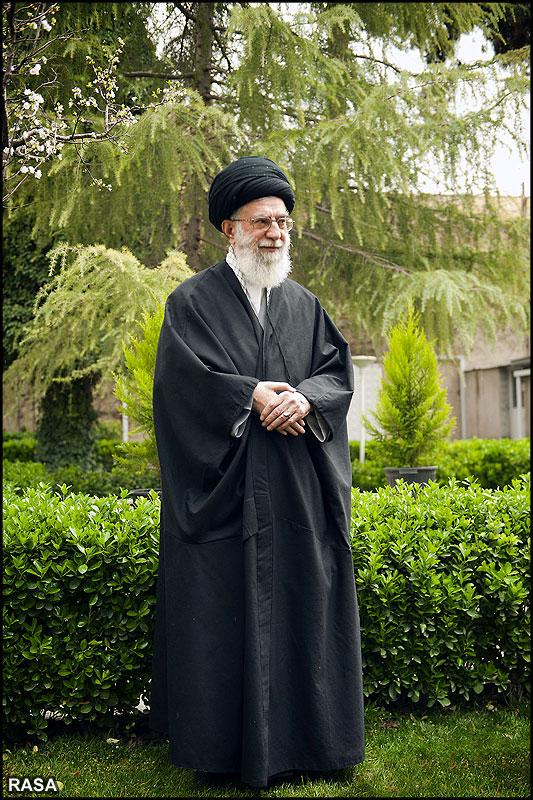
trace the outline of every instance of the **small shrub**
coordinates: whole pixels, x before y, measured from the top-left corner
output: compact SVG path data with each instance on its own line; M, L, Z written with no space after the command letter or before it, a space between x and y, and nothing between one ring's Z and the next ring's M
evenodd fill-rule
M14 439L19 439L33 436L26 428L27 427L23 426L20 431L14 432L8 432L4 431L2 435L3 435L3 440L6 441Z
M3 459L3 480L4 484L9 484L21 491L25 488L36 487L42 482L50 483L51 479L50 473L47 472L46 467L43 463L38 462L14 461Z
M447 485L450 479L462 480L475 480L484 488L502 488L511 484L513 480L530 471L530 439L511 440L507 439L484 439L472 438L444 443L438 462L436 481L443 485ZM376 450L375 441L366 442L364 465L359 462L359 441L350 441L350 455L352 463L352 485L363 490L372 490L386 484L383 467L388 466Z
M96 439L107 439L117 441L121 441L122 437L122 422L118 420L110 421L104 421L99 418L95 424L95 433Z
M352 470L352 486L358 488L362 491L371 491L375 489L386 485L386 476L381 462L368 459L363 464L357 459L351 462Z
M40 415L36 433L37 443L36 458L45 463L50 470L69 464L77 464L85 469L93 469L95 464L94 453L95 433L93 428L98 415L92 406L93 394L93 385L96 378L94 374L87 374L82 377L74 378L70 382L54 380L46 389L40 401Z
M474 476L483 488L499 488L511 484L513 479L530 471L530 439L511 440L507 439L484 439L472 438L468 440L460 440L448 443L439 466L437 477L439 482L446 483L452 476L461 481Z
M110 471L115 464L115 458L122 445L120 440L104 438L96 439L94 450L95 464L97 469L106 470Z
M4 433L3 442L3 458L12 461L34 461L36 458L37 439L29 433L21 436L6 436ZM115 462L115 456L122 444L118 439L101 437L96 439L94 446L94 452L95 468L101 469L111 470Z
M387 337L390 349L383 359L383 376L377 397L375 411L370 412L375 421L375 426L364 414L362 419L367 430L372 433L374 442L387 467L418 466L433 465L455 423L450 406L446 400L446 391L443 387L435 350L433 344L427 341L423 329L419 327L420 315L409 308L397 325L393 327Z
M34 436L27 434L19 437L11 437L7 438L4 434L3 443L3 458L12 461L22 461L26 462L35 460L36 446L37 442Z
M156 498L139 500L136 506L119 497L97 498L79 494L56 495L48 485L28 489L19 497L8 485L4 490L4 715L6 735L34 735L47 739L45 711L64 713L67 722L75 719L112 725L115 711L133 714L141 696L145 699L150 677L158 545L159 502Z
M410 701L447 706L455 699L467 699L482 692L529 692L530 607L529 602L529 475L501 491L491 491L474 484L463 487L454 480L446 487L433 482L422 488L400 484L364 494L354 488L351 539L361 622L365 694L380 703Z
M3 461L3 481L14 486L14 490L20 494L25 488L38 486L42 482L49 484L55 491L59 491L64 484L72 493L82 492L96 496L120 495L122 490L130 491L136 489L160 489L160 475L158 471L154 470L135 471L129 467L121 464L114 467L110 470L96 470L86 471L81 467L74 465L62 467L54 471L47 471L45 465L39 462L17 462Z

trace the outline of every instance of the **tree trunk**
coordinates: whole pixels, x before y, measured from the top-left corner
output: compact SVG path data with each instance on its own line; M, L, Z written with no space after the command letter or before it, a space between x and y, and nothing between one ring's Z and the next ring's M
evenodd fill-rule
M214 3L197 3L195 9L196 16L194 77L192 81L192 88L196 89L207 106L211 103L211 93L212 81L211 76L214 35ZM199 179L194 179L188 189L192 199L191 217L184 227L183 238L180 244L180 249L187 255L187 263L193 270L198 271L207 265L202 263L201 250L201 240L202 236L201 221L205 216L204 195Z

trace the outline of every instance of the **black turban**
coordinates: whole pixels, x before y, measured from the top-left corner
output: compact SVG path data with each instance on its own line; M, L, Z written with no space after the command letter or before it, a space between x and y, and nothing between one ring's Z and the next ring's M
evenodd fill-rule
M269 196L276 196L283 200L289 213L293 210L295 199L294 193L284 172L270 159L260 156L245 156L231 163L215 176L209 191L209 220L220 231L222 221L229 218L234 211L249 202L256 199Z

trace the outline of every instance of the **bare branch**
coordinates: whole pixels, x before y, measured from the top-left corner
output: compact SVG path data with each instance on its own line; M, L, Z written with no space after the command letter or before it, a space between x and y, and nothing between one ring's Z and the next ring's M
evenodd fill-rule
M198 21L197 17L191 12L182 5L184 4L177 2L172 3L176 9L177 8L186 18L196 24Z
M184 78L191 78L195 76L195 73L191 72L178 74L174 73L153 72L147 71L137 71L133 72L121 72L122 75L129 78L139 78L144 77L157 78L169 80L180 80Z
M410 277L412 273L404 268L377 255L349 245L342 245L334 241L328 240L309 231L303 230L302 235L317 241L325 245L361 256L364 260L382 268L392 270Z
M397 67L393 64L385 60L379 59L374 56L370 56L362 54L354 54L354 58L360 58L368 60L375 62L380 63L392 69L398 73L407 72L407 70L403 70Z

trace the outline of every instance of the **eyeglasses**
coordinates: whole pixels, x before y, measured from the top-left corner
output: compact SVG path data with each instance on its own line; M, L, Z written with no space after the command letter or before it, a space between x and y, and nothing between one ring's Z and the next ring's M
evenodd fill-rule
M284 230L291 231L294 223L293 219L287 216L273 217L260 216L262 217L253 217L248 219L236 218L232 218L232 221L246 221L250 223L255 230L263 231L265 232L269 230L273 222L276 222L280 230Z

